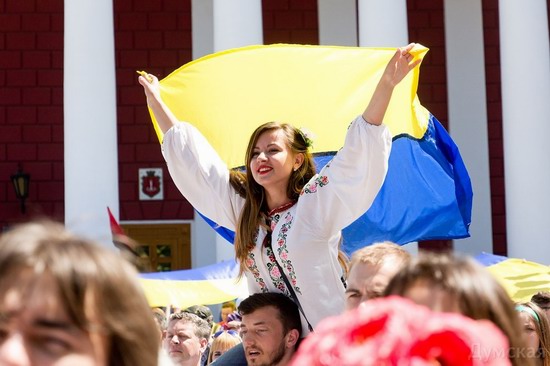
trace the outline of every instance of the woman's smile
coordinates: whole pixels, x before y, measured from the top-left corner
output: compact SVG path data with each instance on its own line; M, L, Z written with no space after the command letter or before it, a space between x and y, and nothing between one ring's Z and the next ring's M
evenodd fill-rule
M257 170L258 174L260 175L264 175L272 171L273 169L270 167L265 165L261 165Z
M261 134L258 138L253 151L251 155L251 159L249 163L254 180L265 188L268 186L280 186L286 188L293 166L293 162L292 155L289 150L284 132L280 130L270 130Z

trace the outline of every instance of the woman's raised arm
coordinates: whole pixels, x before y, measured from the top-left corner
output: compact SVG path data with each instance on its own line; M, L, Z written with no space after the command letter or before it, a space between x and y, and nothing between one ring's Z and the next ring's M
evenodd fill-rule
M157 77L151 74L142 75L138 76L138 82L143 86L149 108L151 108L159 126L163 133L165 133L174 125L179 122L175 116L162 100L160 94L160 85Z
M394 55L388 63L384 72L366 109L363 114L363 118L369 123L375 125L380 125L383 121L384 116L389 104L394 87L415 67L422 61L419 59L413 61L413 56L409 51L416 45L413 42L405 47L398 48Z

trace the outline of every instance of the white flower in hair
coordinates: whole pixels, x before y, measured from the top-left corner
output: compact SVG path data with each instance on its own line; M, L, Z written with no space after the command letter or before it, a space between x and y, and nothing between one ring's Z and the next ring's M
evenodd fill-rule
M313 146L313 140L317 137L311 131L305 128L302 127L298 129L301 133L308 148L312 148Z

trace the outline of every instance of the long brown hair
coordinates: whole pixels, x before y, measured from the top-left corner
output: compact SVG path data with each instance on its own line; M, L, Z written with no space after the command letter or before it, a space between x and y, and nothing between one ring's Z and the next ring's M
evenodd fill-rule
M236 257L240 264L240 277L246 270L246 260L249 253L255 246L254 238L260 225L263 225L262 212L266 210L265 194L264 188L255 181L249 168L254 148L260 135L267 131L282 130L286 139L287 148L295 155L301 152L304 156L304 160L299 168L291 173L287 189L287 196L292 200L297 200L302 189L305 185L316 173L315 164L311 153L308 148L308 141L301 131L289 124L276 122L268 122L258 127L251 136L246 150L245 161L246 173L238 171L230 171L230 181L233 186L245 199L245 203L240 215L237 227L234 245L235 245Z

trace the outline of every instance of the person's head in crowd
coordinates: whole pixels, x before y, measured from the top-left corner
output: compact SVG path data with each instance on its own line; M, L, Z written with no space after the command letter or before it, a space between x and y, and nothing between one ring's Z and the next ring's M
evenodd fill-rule
M196 315L207 322L210 328L210 333L211 335L218 330L219 326L218 324L214 322L213 317L212 311L207 306L201 305L194 305L182 310L186 312ZM210 343L208 343L206 348L201 358L201 365L206 365L207 363L209 352L210 347Z
M297 305L290 299L281 293L256 293L241 302L238 308L242 316L241 329L241 336L248 365L268 365L279 366L286 365L292 357L297 348L302 330L300 315Z
M220 330L214 334L213 337L208 358L208 364L213 362L227 351L238 344L242 342L238 332L234 330Z
M535 360L535 364L538 365L546 366L550 365L550 327L544 311L532 302L526 302L515 305L518 312L527 344L527 354Z
M386 288L385 295L399 295L410 299L435 311L460 313L476 320L485 319L489 320L499 327L508 338L510 345L510 359L514 365L526 365L528 361L522 358L525 345L518 317L513 302L505 290L486 269L469 257L442 253L421 252L418 257L414 258L395 275Z
M228 301L223 303L221 309L220 313L221 323L223 324L227 323L227 319L228 315L236 311L237 309L236 303L233 301Z
M392 277L398 272L400 268L410 260L411 255L399 245L389 242L378 243L359 249L352 254L349 271L347 279L346 298L346 310L355 308L363 301L375 298L382 296L386 286Z
M3 234L0 239L0 365L97 365L153 366L157 364L160 344L149 306L138 282L136 270L115 252L68 232L61 224L47 221L22 224Z
M222 327L226 330L232 330L239 331L242 318L238 311L235 311L227 316L227 323Z
M206 351L210 334L210 328L207 321L194 314L187 312L179 312L171 315L168 322L166 333L164 339L164 347L173 363L178 366L197 366L201 364L201 357Z
M550 320L550 292L538 292L532 296L531 301L541 308L545 313L548 319Z
M433 365L448 366L509 366L510 362L507 356L508 340L498 327L486 320L474 320L460 314L436 312L397 295L370 300L362 303L356 308L334 317L325 318L312 333L305 338L291 362L291 366L341 366L378 366L382 365L423 366Z
M163 309L156 307L152 309L153 319L154 319L157 325L159 333L159 337L162 341L162 339L166 330L166 315Z
M209 327L212 327L214 323L212 311L207 306L201 305L193 305L181 311L197 315L208 323Z

